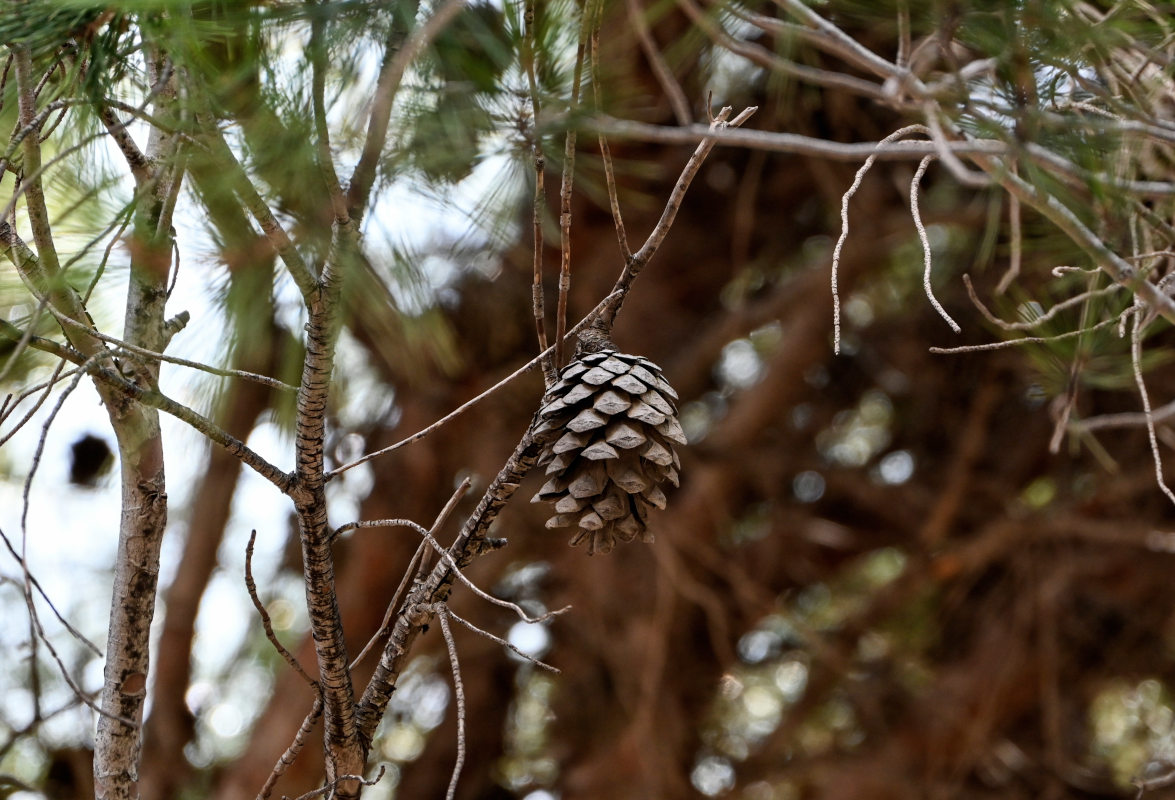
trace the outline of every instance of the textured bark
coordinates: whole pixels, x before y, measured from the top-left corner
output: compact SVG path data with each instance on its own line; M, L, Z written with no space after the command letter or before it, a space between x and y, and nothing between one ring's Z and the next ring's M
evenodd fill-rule
M436 565L424 581L410 591L399 612L375 671L364 692L358 711L360 734L368 751L377 725L382 718L414 641L435 615L435 604L446 602L456 578L448 560L438 559ZM506 463L490 483L477 507L467 520L448 552L458 566L464 568L486 548L493 548L493 543L487 541L488 528L537 460L540 448L526 433Z
M157 410L136 404L122 420L112 419L120 453L122 473L122 522L115 568L101 705L105 714L99 718L95 742L95 781L98 798L137 798L139 773L142 722L150 660L150 630L155 608L161 547L167 520L167 502L162 443ZM157 352L166 348L165 309L172 251L171 222L172 201L183 175L174 171L175 139L153 129L146 152L154 167L149 184L138 188L150 191L136 214L123 338L134 345ZM159 361L141 363L131 362L123 369L129 381L150 392L158 389ZM162 56L150 53L154 75L163 72ZM160 105L175 97L173 88L161 91Z
M141 714L146 693L149 658L149 637L157 584L159 551L167 519L166 483L157 411L134 404L104 381L95 381L117 439L120 458L122 507L107 646L107 656L95 748L94 771L98 798L137 798ZM4 223L5 250L38 297L46 297L59 312L83 325L65 324L62 329L75 349L108 365L100 356L105 346L83 327L88 318L79 296L58 278L57 258L40 187L40 154L36 133L22 140L28 179L27 200L39 257L33 257ZM155 350L165 346L163 313L170 248L166 248L161 262L157 248L147 260L133 258L124 336L131 344ZM32 62L26 49L14 47L21 121L28 127L34 114ZM161 203L155 202L141 216L134 232L146 242L155 242L160 221L169 230L171 220L160 218ZM128 366L127 377L139 386L151 390L157 382L157 366ZM170 183L155 196L157 201L171 189Z
M298 415L295 438L296 456L296 482L291 492L299 522L307 605L318 664L318 678L323 699L327 776L328 783L341 776L364 774L365 756L357 735L354 692L337 596L332 545L333 532L328 523L323 462L327 404L339 324L339 300L345 260L353 257L357 235L353 223L336 224L331 256L324 265L318 291L308 299L307 348L297 403ZM339 797L357 796L358 783L351 779L338 785Z
M152 711L145 724L141 788L142 797L154 800L173 798L190 780L192 772L183 751L194 734L194 720L185 698L190 681L194 630L201 599L218 561L218 555L242 467L241 462L219 446L210 451L203 476L193 498L185 543L176 575L164 594L165 617L159 641L152 694ZM236 382L228 389L222 401L223 412L218 422L222 427L243 437L270 403L271 390L254 383ZM270 373L245 359L239 368Z

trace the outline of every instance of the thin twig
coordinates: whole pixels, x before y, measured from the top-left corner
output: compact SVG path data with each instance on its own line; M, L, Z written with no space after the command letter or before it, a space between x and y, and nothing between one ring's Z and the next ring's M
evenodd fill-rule
M549 346L546 328L545 293L543 282L543 264L544 246L543 217L546 211L545 172L545 158L539 124L541 109L536 69L535 22L536 9L534 0L527 0L524 9L524 37L522 45L522 60L528 83L532 129L529 134L535 179L535 187L532 202L532 245L533 249L532 310L540 351L546 352ZM549 355L541 361L544 383L548 389L557 379L554 357Z
M271 793L275 784L294 762L304 747L309 734L320 717L323 709L321 694L316 694L312 709L304 719L291 743L279 758L257 796L257 800L267 800Z
M460 774L464 764L466 753L466 705L464 689L456 648L448 620L448 609L444 603L437 605L437 616L446 645L452 671L457 710L457 753L446 795L446 800L454 800Z
M633 256L629 246L619 204L618 192L611 152L605 135L601 131L598 135L598 141L604 168L610 207L622 257L626 262ZM591 61L594 108L595 114L600 114L602 105L599 70L599 26L593 29L591 39Z
M460 623L475 633L488 639L513 652L521 658L543 669L556 674L561 674L561 670L526 653L508 641L485 630L464 619L446 607L448 615L454 620Z
M194 410L175 401L156 390L148 389L128 380L118 373L95 363L108 356L118 355L117 351L110 353L103 351L85 359L78 352L59 347L52 352L66 358L82 367L77 374L86 373L91 374L101 382L115 387L128 398L169 414L185 422L206 436L209 440L219 444L276 486L284 493L288 491L292 480L291 476L270 463L246 445Z
M0 536L21 566L23 578L23 592L36 635L45 645L57 665L64 680L79 699L101 716L114 720L133 728L138 727L135 722L122 716L106 711L85 694L73 679L57 651L45 633L35 606L32 590L34 580L27 562L27 517L30 506L30 489L42 458L49 431L65 402L79 384L85 372L83 365L60 396L44 422L23 487L20 519L21 545L18 553L2 530ZM101 357L96 355L87 360L87 365Z
M1154 408L1149 417L1146 413L1132 412L1100 415L1070 423L1070 429L1079 432L1110 428L1137 427L1146 425L1148 418L1155 424L1164 422L1175 417L1175 400L1155 409Z
M51 302L45 306L60 323L70 329L84 331L90 338L116 346L126 353L152 361L162 361L223 377L236 377L285 391L297 391L295 387L270 377L242 370L227 370L140 347L124 340L98 331L89 323L58 310ZM0 221L0 241L4 246L4 253L12 263L19 267L28 264L40 269L40 261L7 223ZM181 312L179 319L186 319L186 312ZM61 353L54 353L63 357L70 357ZM39 340L46 344L50 340Z
M30 323L25 331L21 332L16 344L6 355L7 360L4 366L0 371L0 384L4 381L26 347L32 344L34 339L39 339L43 347L37 348L45 350L47 346L53 346L57 344L33 335L36 320L38 320L48 301L48 297L42 297L38 302L38 307L33 313L29 315ZM10 339L13 331L18 330L6 320L0 320L0 334Z
M643 266L653 256L668 234L685 195L698 170L717 142L716 138L710 137L700 142L683 169L671 192L661 216L643 245L634 255L632 260ZM745 122L759 109L756 105L745 108L731 120L730 115L732 108L728 106L722 108L711 120L709 130L716 133L741 126Z
M483 392L467 401L425 428L389 446L365 455L326 473L326 480L330 480L347 471L380 456L385 455L424 438L515 379L538 366L543 359L553 353L554 349L553 345L542 352ZM615 299L615 292L607 297L567 332L565 338L571 337L594 321L599 314Z
M940 155L943 147L954 155L967 156L981 155L998 156L1007 155L1012 149L1007 143L993 139L978 139L962 141L947 140L939 145L932 140L903 142L835 142L799 134L749 129L731 129L712 131L704 124L696 123L685 127L652 124L633 120L623 120L604 114L583 120L582 129L622 139L665 144L694 144L706 138L713 138L717 145L809 156L837 161L857 162L872 155L878 160L915 160L931 154Z
M118 119L109 105L104 104L98 108L98 116L125 159L137 185L144 185L150 178L150 164L127 130L127 124Z
M356 781L365 786L372 786L379 782L386 772L386 765L381 765L376 776L370 780L365 779L360 775L346 774L335 778L324 786L298 796L295 800L308 800L323 795L331 797L339 784L346 781ZM290 798L283 796L283 800L290 800Z
M1070 331L1052 336L1025 337L997 342L974 345L965 345L953 347L928 347L928 352L936 354L950 354L980 352L1007 349L1026 344L1054 342L1076 337L1118 323L1119 319L1115 317L1097 323L1085 329Z
M921 217L919 205L919 184L928 166L935 156L925 156L916 170L910 186L910 203L911 215L918 233L924 256L923 285L925 293L932 306L956 333L961 333L961 328L946 311L934 295L931 283L932 253L926 230Z
M382 519L380 520L360 521L349 523L338 530L341 532L346 530L385 527L407 527L417 532L450 567L457 578L479 597L497 606L511 610L524 622L531 624L539 623L568 611L570 606L547 612L537 617L532 617L518 604L494 596L477 587L462 571L452 554L437 541L431 532L415 522L405 519Z
M841 254L849 233L848 205L876 160L876 152L869 155L856 173L853 181L842 197L840 213L841 223L841 231L833 251L831 269L831 289L833 301L833 317L834 353L839 355L841 340L841 315L838 277ZM879 148L911 133L930 134L925 125L915 124L900 128L887 136L876 145Z
M98 649L65 621L30 571L25 556L17 549L4 531L0 528L0 539L21 567L25 585L21 588L37 638L44 643L54 660L63 679L77 698L99 715L119 722L131 728L137 727L133 721L106 711L91 699L74 680L59 654L50 641L41 624L35 606L31 588L35 586L58 618L73 635L92 649Z
M989 322L1005 331L1018 331L1034 329L1051 320L1063 311L1078 305L1087 300L1108 296L1120 291L1125 287L1115 283L1099 289L1086 291L1057 303L1047 311L1028 321L1018 322L1009 322L996 317L978 298L969 275L963 274L962 279L972 303Z
M940 109L937 104L928 100L924 105L924 116L930 137L936 148L936 153L955 179L962 185L978 189L986 189L992 185L992 179L986 174L967 168L947 144L949 140L946 136L939 120Z
M1004 294L1012 282L1020 273L1022 261L1022 217L1020 199L1013 194L1008 194L1009 228L1009 264L1007 270L1001 278L994 291L998 295ZM1017 168L1013 162L1009 167L1014 174Z
M1006 190L1032 206L1066 234L1073 242L1086 251L1104 272L1143 299L1149 307L1171 322L1175 322L1175 301L1156 286L1148 281L1137 269L1110 248L1068 207L1057 198L1006 170L1001 163L984 156L974 155L973 160L986 172L992 175Z
M556 371L564 365L564 337L567 324L567 307L571 276L571 226L572 222L571 201L573 192L577 134L576 126L569 126L565 134L564 155L560 188L560 214L559 219L561 260L560 265L556 319L554 366ZM593 27L595 0L588 0L581 12L581 16L571 89L567 112L569 117L574 118L578 110L584 63L588 46L588 38Z
M689 102L680 84L669 67L652 36L644 11L638 4L637 0L626 0L627 15L633 31L636 35L642 51L660 86L668 99L677 123L682 126L688 125L693 121Z
M257 533L253 528L246 549L244 571L246 587L251 600L261 619L266 636L274 648L291 667L318 693L319 689L318 683L308 675L296 658L279 641L274 631L271 618L267 610L258 595L256 586L252 573L252 561Z
M353 670L361 663L371 649L389 630L389 624L393 615L400 605L409 582L413 577L424 553L428 545L428 541L422 541L415 552L406 569L400 583L387 606L384 617L375 633L352 662L349 668ZM433 538L437 535L460 500L471 486L471 479L467 477L462 480L435 519L429 533ZM335 536L345 531L350 526L344 526L336 531Z
M41 396L37 400L7 434L0 436L0 446L2 446L27 424L51 395L53 387L61 380L67 377L71 378L83 370L79 369L64 371L64 367L67 362L62 360L55 366L53 374L36 389L26 392L13 404L11 409L5 408L4 412L0 414L0 422L4 421L19 405L27 396L40 392Z
M52 601L36 576L29 572L28 577L32 585L65 629L86 648L100 658L104 656L103 651L72 625L68 621ZM0 529L0 538L14 559L21 563L22 557L7 536Z
M1156 481L1162 492L1175 504L1175 494L1166 482L1163 473L1162 459L1155 430L1155 425L1148 392L1143 375L1141 359L1142 325L1141 318L1143 314L1135 313L1131 333L1131 364L1136 385L1146 418L1147 435L1153 459ZM1142 300L1136 300L1136 304L1141 304Z
M604 302L604 306L595 325L605 332L610 331L616 316L634 281L662 244L674 222L688 188L703 163L715 145L714 138L708 138L699 143L683 168L671 192L661 215L639 250L627 259L610 296ZM731 120L732 107L726 106L711 118L709 130L716 132L740 126L758 110L756 106L747 107Z

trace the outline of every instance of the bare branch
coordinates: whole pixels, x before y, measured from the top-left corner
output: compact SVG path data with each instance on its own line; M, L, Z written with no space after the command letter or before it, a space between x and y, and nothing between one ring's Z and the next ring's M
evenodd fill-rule
M669 101L678 125L687 126L693 121L689 102L684 91L666 62L654 40L643 10L638 4L637 0L626 0L627 16L633 31L636 35L642 51L658 82ZM598 84L596 90L598 96Z
M319 689L317 682L308 675L295 657L278 640L272 626L272 621L268 612L258 595L256 586L252 573L252 560L257 533L255 529L251 533L246 549L245 562L245 584L251 600L261 619L266 636L275 649L282 657L317 693Z
M399 607L408 583L415 575L428 542L422 541L410 561L401 580L386 609L384 617L376 632L349 666L353 670L364 659L370 650L388 631L392 616ZM432 538L437 535L460 500L471 486L471 481L467 476L460 483L434 521L428 533ZM340 527L335 533L336 537L347 529L360 527L357 523Z
M127 123L118 120L111 105L103 104L98 111L98 116L118 148L122 153L138 186L143 185L150 179L151 171L149 161L136 144L127 129Z
M1150 414L1135 412L1129 412L1101 415L1069 423L1070 430L1080 432L1111 428L1138 427L1145 426L1149 418L1153 425L1175 418L1175 400L1152 410Z
M411 63L422 53L465 7L465 0L445 0L429 19L414 32L407 42L401 42L398 32L391 33L385 46L384 60L372 102L367 133L360 157L351 176L347 193L347 200L352 216L361 217L367 206L379 159L387 138L390 117L394 101L404 74Z
M535 184L532 206L532 244L533 250L532 309L540 351L545 353L549 346L546 328L545 304L543 280L543 263L544 245L543 218L546 212L545 171L546 166L541 133L538 129L541 106L536 71L535 22L536 9L534 0L526 0L524 7L524 34L521 49L521 59L527 79L531 109L531 128L528 134L531 145ZM554 356L548 354L541 362L545 385L549 388L555 381L557 376Z
M380 456L385 455L424 438L522 375L538 366L554 349L553 345L489 388L464 403L443 417L421 430L402 440L343 465L327 473L325 477L329 480L353 468ZM614 292L600 302L593 310L568 331L565 338L570 338L593 322L597 317L617 297Z
M452 672L457 709L457 754L446 795L446 800L454 800L460 774L464 764L466 743L465 736L466 710L464 688L455 644L448 621L448 608L443 604L439 604L436 610L447 649Z
M695 124L686 127L662 126L630 120L620 120L601 113L584 121L584 129L616 138L666 144L694 144L711 137L717 145L758 149L767 151L812 156L837 161L858 162L872 155L878 160L918 160L927 155L940 155L940 148L932 141L840 143L796 134L733 128L710 130L705 125ZM945 141L944 146L955 155L1007 155L1011 149L1006 143L991 139L979 139L963 141Z
M600 317L601 323L606 330L611 328L617 313L636 277L656 252L668 234L691 182L716 143L716 138L710 137L699 143L681 172L671 192L661 216L644 243L632 257L627 259L624 267L614 286L611 300ZM732 109L728 106L721 109L711 120L709 129L716 132L739 127L757 111L757 107L747 107L731 120Z
M932 253L928 237L921 216L919 206L919 184L929 164L935 157L931 156L925 156L920 163L911 182L909 193L911 213L923 249L924 261L923 286L927 297L932 306L956 333L961 333L961 328L945 310L934 295L931 283Z
M564 156L560 189L560 214L559 218L561 263L559 275L555 341L554 368L558 371L564 364L564 339L567 323L567 306L571 276L571 241L570 236L572 219L571 200L573 190L577 132L575 126L569 126L565 135ZM597 3L590 0L581 11L579 31L568 109L568 115L573 118L578 110L582 78L590 31L594 29L593 20Z
M611 152L605 135L601 132L597 135L603 164L610 206L622 258L627 262L633 256L629 246L619 204L618 192ZM598 26L593 29L591 39L591 58L594 111L600 115L602 106L599 69L599 30Z
M1052 342L1064 340L1080 336L1118 323L1119 318L1111 318L1097 323L1086 328L1070 331L1053 336L1025 337L997 342L975 345L966 345L954 347L928 347L928 352L936 354L952 354L991 351L1011 348L1027 344Z
M463 625L475 633L488 639L513 652L521 658L538 667L555 674L561 674L561 670L526 653L508 641L489 632L479 627L459 616L446 606L446 611L449 617ZM570 609L569 606L552 613L562 613Z
M416 584L405 601L403 613L399 614L373 675L363 693L357 714L360 734L364 741L369 741L383 715L411 645L431 616L430 609L447 599L456 575L449 560L441 559L424 580ZM488 540L489 526L517 489L521 481L538 460L539 447L527 431L495 478L490 483L474 511L466 521L453 544L448 551L458 568L462 568L484 551L493 549L498 543Z
M300 795L293 800L310 800L321 795L325 795L329 798L334 796L339 784L348 781L356 782L364 786L373 786L381 780L386 771L386 766L381 765L375 778L368 780L364 779L362 775L348 774L339 776L320 788ZM283 800L290 799L283 796Z
M1019 199L1014 195L1008 194L1009 226L1009 264L1007 270L1001 278L995 290L997 295L1002 295L1020 273L1022 261L1022 222L1021 205ZM1011 167L1014 172L1016 168L1014 164Z
M570 606L546 613L537 617L532 617L519 605L496 597L477 587L462 571L454 556L437 541L432 533L413 521L404 519L383 519L377 520L352 522L340 528L339 532L346 530L385 527L407 527L417 532L452 569L455 576L479 597L497 606L511 610L523 621L530 624L539 623L570 610Z
M1002 164L984 156L971 156L983 170L994 177L1006 190L1033 207L1051 221L1089 254L1103 271L1144 300L1149 307L1170 321L1175 322L1175 301L1139 274L1138 270L1109 247L1077 217L1075 213L1054 196L1005 169Z
M849 232L848 204L860 186L864 178L876 160L876 153L871 153L857 172L852 183L843 196L840 209L841 231L833 252L831 267L831 287L833 302L834 353L839 354L841 338L840 311L840 302L838 280L840 257ZM890 134L878 143L878 148L895 141L912 133L930 134L924 125L915 124L903 127Z
M1028 321L1020 322L1008 322L997 317L983 304L976 294L969 275L964 274L962 278L970 299L975 306L987 320L1001 329L1007 331L1031 330L1051 320L1063 311L1079 305L1087 300L1111 295L1120 291L1125 288L1118 284L1112 284L1101 289L1084 292L1069 298L1054 305L1046 312Z
M279 758L258 794L258 800L266 800L271 794L276 783L294 762L304 747L308 736L322 714L323 706L321 694L316 694L311 710L304 719L291 743Z

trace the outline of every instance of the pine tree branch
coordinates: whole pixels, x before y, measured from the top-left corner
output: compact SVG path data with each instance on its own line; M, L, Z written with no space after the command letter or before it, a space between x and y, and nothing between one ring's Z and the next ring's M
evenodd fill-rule
M918 160L925 156L939 154L939 148L931 141L903 141L880 146L875 142L837 142L798 134L728 127L721 130L714 130L705 125L696 123L688 126L665 126L631 120L623 120L604 114L597 114L583 121L588 131L615 138L663 144L695 144L710 138L719 146L739 147L823 158L836 161L859 162L876 153L878 160ZM999 156L1008 154L1011 149L1006 143L991 139L948 141L944 145L952 153L962 156L984 155Z
M606 332L610 330L620 307L637 276L660 247L672 226L685 195L694 177L717 142L712 136L699 143L683 169L671 192L661 216L644 243L627 261L611 293L612 300L600 315L600 324ZM721 131L741 126L758 108L748 107L731 119L732 108L724 107L711 119L709 131Z
M286 230L276 218L225 140L223 134L212 121L198 115L197 119L200 123L215 159L229 174L232 187L255 220L294 280L306 303L318 287L318 280L294 244Z
M21 141L24 180L23 184L29 218L42 267L50 278L54 278L60 270L55 244L53 240L41 177L41 157L39 137L34 135L25 135ZM18 121L23 128L28 129L33 125L36 114L36 100L32 82L32 62L29 50L24 45L12 45L10 49L14 58L18 107Z
M95 739L94 774L98 799L132 800L139 796L138 779L141 756L141 729L149 667L151 625L156 605L160 554L168 516L164 455L158 409L142 403L128 404L117 420L112 417L119 447L123 510L117 558L114 565L106 666L100 704L107 713L136 721L133 728L105 717L99 719ZM183 171L179 163L179 137L152 127L145 153L151 172L138 187L139 204L134 219L123 338L133 346L159 352L165 348L169 335L165 314L172 254L172 214ZM149 75L158 88L153 105L157 112L172 107L176 94L169 58L150 40L143 48ZM123 379L132 389L123 389L120 396L158 396L159 362L127 360L122 366Z
M367 133L359 159L352 173L347 192L347 203L352 215L360 219L367 208L379 161L386 143L392 107L404 74L413 61L422 53L465 7L465 0L445 0L429 19L414 32L407 42L402 41L402 36L396 31L391 32L386 43L383 62L372 102Z
M339 302L345 263L352 263L358 248L357 221L349 219L335 221L330 251L322 270L320 285L307 304L306 349L301 386L298 393L295 438L295 482L289 493L293 499L299 522L308 613L316 650L320 686L322 691L329 780L340 780L339 774L362 772L366 755L360 749L356 726L354 692L338 603L325 491L324 450L326 414L339 326ZM337 788L341 797L351 797L360 789L353 781L346 781Z
M375 730L383 716L413 642L434 615L437 604L446 602L456 578L453 563L461 570L482 553L496 548L500 544L487 538L488 528L538 459L540 447L531 437L528 430L496 477L491 482L475 510L466 521L456 539L447 551L449 558L440 559L424 580L410 591L397 615L396 621L371 679L366 687L358 707L358 731L365 750L369 749Z

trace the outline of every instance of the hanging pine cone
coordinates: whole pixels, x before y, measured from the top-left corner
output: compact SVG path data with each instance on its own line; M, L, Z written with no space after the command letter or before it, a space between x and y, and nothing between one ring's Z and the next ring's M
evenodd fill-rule
M594 343L598 351L579 356L565 367L544 396L533 435L543 446L538 465L546 465L547 481L531 501L553 501L556 513L546 522L547 529L578 527L569 544L587 543L588 553L610 551L617 540L630 541L639 535L645 541L652 541L646 524L650 507L664 510L667 499L660 485L666 481L677 487L680 462L672 444L687 442L677 417L676 394L655 364L641 357L620 353L607 341Z

